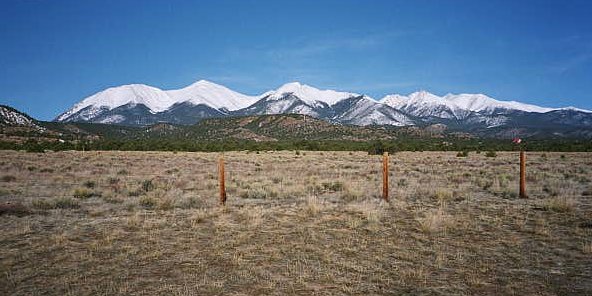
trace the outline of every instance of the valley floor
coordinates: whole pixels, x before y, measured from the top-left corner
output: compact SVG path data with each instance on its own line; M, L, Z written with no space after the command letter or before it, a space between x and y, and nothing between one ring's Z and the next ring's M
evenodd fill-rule
M527 199L517 198L518 153L506 152L490 157L473 152L467 157L458 157L452 152L403 152L391 156L391 203L381 201L381 157L358 152L225 152L228 199L226 207L218 206L217 153L121 152L59 152L42 154L0 150L0 295L117 295L230 295L287 294L314 295L353 294L516 295L592 295L592 153L527 153Z

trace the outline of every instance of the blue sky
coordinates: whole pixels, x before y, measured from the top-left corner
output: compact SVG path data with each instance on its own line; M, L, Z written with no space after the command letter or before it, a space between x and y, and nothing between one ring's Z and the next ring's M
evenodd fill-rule
M377 99L391 93L405 94L422 89L441 95L448 93L484 93L498 99L515 100L547 106L575 106L592 110L592 1L360 1L145 1L106 0L98 1L0 0L0 104L8 104L43 120L50 120L85 97L110 86L133 83L142 83L165 89L181 88L199 79L210 80L247 94L258 94L291 81L298 81L320 88L328 88L365 93Z

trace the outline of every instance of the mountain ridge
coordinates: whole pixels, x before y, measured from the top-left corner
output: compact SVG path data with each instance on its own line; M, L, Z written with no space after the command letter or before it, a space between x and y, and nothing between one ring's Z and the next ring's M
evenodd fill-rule
M161 122L190 125L208 118L292 113L308 115L331 122L364 126L369 125L417 126L433 124L446 124L462 130L470 130L503 127L507 129L515 129L524 126L534 127L531 122L541 122L543 117L557 126L548 126L551 130L569 131L581 128L591 128L592 111L572 107L552 108L512 101L501 101L482 94L449 94L440 96L424 91L414 92L408 95L392 94L376 100L366 95L349 92L330 90L323 90L298 82L291 82L257 96L245 95L218 84L204 80L200 80L188 86L177 90L163 90L143 84L133 84L110 88L89 96L55 119L61 122L91 122L137 126L149 125Z

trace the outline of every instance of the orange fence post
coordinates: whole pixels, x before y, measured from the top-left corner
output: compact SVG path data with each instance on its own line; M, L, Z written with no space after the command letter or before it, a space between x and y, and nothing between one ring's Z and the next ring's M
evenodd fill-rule
M520 198L527 198L525 186L526 180L525 181L526 171L526 159L524 150L520 150L520 181L519 194Z
M388 152L384 152L383 155L383 190L382 195L384 200L388 202L389 200L389 167L388 169L389 163L389 156Z
M220 193L219 191L220 197L220 204L225 206L226 198L225 181L225 177L224 158L222 153L219 158L218 166L219 180L219 185Z

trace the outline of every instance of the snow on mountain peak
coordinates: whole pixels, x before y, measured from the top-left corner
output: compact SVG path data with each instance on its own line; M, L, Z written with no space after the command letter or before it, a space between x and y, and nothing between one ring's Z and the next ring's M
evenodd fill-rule
M58 122L65 119L79 111L88 107L99 109L104 107L108 109L113 109L128 104L142 104L146 106L154 112L160 112L165 110L171 106L174 102L165 92L157 88L142 84L131 84L108 88L84 99L80 102L76 104L69 110L57 118Z
M109 88L92 95L86 98L58 117L57 121L66 121L72 118L79 120L89 120L109 110L129 104L134 105L144 104L152 113L159 113L170 109L173 105L187 102L196 105L202 104L218 109L223 112L241 110L251 106L261 99L267 100L270 104L268 112L284 112L281 110L290 110L290 112L305 112L303 108L324 108L328 105L332 106L343 100L361 95L355 93L330 90L323 90L298 82L291 82L258 96L249 96L231 90L224 86L205 80L199 80L188 86L181 89L165 91L154 87L142 84L132 84ZM548 108L512 101L499 101L482 94L448 94L442 97L423 90L405 96L396 94L386 96L375 104L382 104L392 107L398 112L403 112L418 117L437 118L464 118L474 112L495 114L500 109L542 113L557 110L573 110L587 112L591 111L572 108ZM293 109L292 106L297 99L304 101L306 107L296 107L302 109ZM285 98L290 94L294 97Z
M482 94L449 94L444 97L445 100L452 102L460 108L467 110L478 112L483 111L492 111L496 109L505 109L518 110L528 112L535 112L542 113L551 111L556 109L542 107L534 105L526 104L514 101L499 101Z
M434 101L438 101L442 99L441 97L435 95L424 90L422 90L410 94L408 97L411 99L418 100L422 100L427 101L425 100Z
M496 100L483 94L447 94L443 98L425 91L418 91L406 96L396 95L388 95L379 101L383 103L395 108L409 109L410 108L422 108L424 111L426 108L446 106L454 112L461 110L477 112L486 111L493 111L496 109L501 109L518 110L528 112L534 112L543 113L558 109L548 108L513 101L502 101Z
M287 94L290 93L299 98L307 103L311 103L313 104L318 101L332 105L342 100L350 97L359 96L358 94L347 92L342 92L331 90L320 90L311 86L297 82L291 82L281 86L281 87L274 91L265 92L264 96L269 96L269 99L274 100L280 99Z
M230 110L236 110L244 108L254 103L259 98L254 96L248 96L231 90L221 85L205 80L200 80L184 88L177 90L165 91L175 102L179 103L187 101L196 105L200 104L204 104L218 109L223 108Z
M456 109L455 105L439 96L433 94L426 91L420 91L409 94L408 96L397 95L399 94L389 95L383 98L380 102L390 106L396 109L406 109L410 107L419 108L426 110L433 108L438 108L443 106L447 107L452 110Z
M143 104L155 113L167 110L173 105L177 103L189 102L196 105L201 104L205 104L214 108L225 108L229 110L237 110L248 106L254 103L258 97L244 95L217 84L204 80L200 80L184 88L177 90L164 91L158 88L142 84L131 84L108 88L84 99L80 102L76 104L69 110L58 117L57 120L62 121L67 119L72 115L88 107L94 111L90 111L89 116L104 108L110 110L128 104Z

